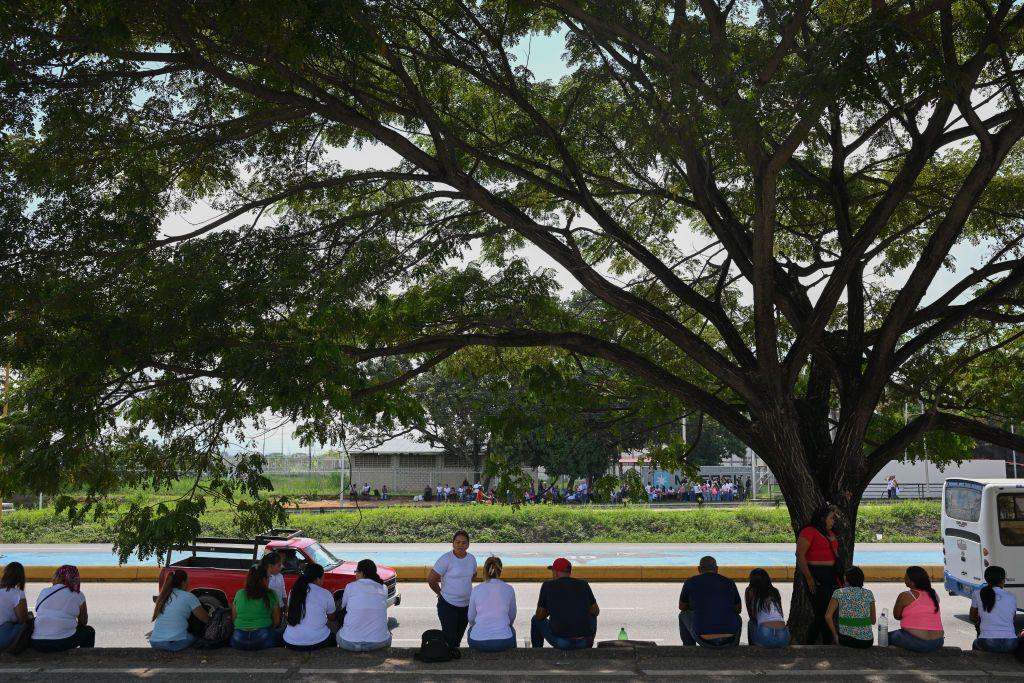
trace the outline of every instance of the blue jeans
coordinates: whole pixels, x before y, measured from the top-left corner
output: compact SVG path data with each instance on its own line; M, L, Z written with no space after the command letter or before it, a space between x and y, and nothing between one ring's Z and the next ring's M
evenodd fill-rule
M84 648L90 648L94 647L95 639L95 631L93 627L88 625L77 627L75 634L66 638L60 639L31 639L31 648L39 652L59 652L74 649L79 647Z
M25 625L20 623L10 622L6 622L0 625L0 651L4 651L16 641L23 630Z
M579 637L569 638L557 636L553 633L550 619L539 620L535 615L531 620L531 639L532 647L537 648L543 647L544 640L555 649L566 650L585 649L592 648L597 628L597 617L591 616L590 621L591 628L590 633Z
M197 639L195 636L189 635L184 640L166 641L150 641L151 648L171 652L177 652L186 649L194 644Z
M470 648L482 652L499 652L511 649L516 648L516 634L514 629L512 629L512 634L509 638L503 639L481 640L475 640L469 636L468 643Z
M1014 651L1018 646L1018 638L977 638L973 643L972 650L978 650L999 653L1009 653Z
M259 629L247 630L235 629L230 640L230 646L235 649L250 651L267 649L279 646L281 643L281 636L282 632L280 629L264 628Z
M752 621L748 623L748 641L750 645L755 645L767 649L774 649L787 647L790 643L791 638L789 630L785 627L779 628L773 628L756 624Z
M678 616L680 636L684 646L690 646L699 645L703 647L716 648L736 646L740 641L741 623L737 628L735 635L727 638L705 639L696 634L693 625L694 613L692 610L680 611ZM738 617L736 621L740 621Z
M919 638L902 629L890 631L888 635L888 645L898 647L911 651L925 653L934 651L941 648L944 643L944 638L929 640Z
M353 642L345 640L339 637L338 644L341 649L354 652L366 652L385 648L391 646L392 641L391 637L384 641L375 643L367 642Z

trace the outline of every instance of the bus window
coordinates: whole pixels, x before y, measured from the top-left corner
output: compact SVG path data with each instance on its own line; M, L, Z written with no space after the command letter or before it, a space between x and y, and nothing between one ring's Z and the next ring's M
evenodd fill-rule
M982 490L974 488L947 486L945 493L945 511L948 516L954 519L970 522L975 522L979 521L981 510Z
M1014 494L1004 493L997 496L997 502L1000 542L1005 546L1024 546L1024 494Z

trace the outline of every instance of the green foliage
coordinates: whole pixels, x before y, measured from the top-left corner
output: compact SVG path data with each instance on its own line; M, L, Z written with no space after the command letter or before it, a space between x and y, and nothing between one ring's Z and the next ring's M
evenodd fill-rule
M289 515L288 524L297 526L324 543L374 543L385 537L392 542L448 542L456 529L465 528L475 542L540 543L559 542L686 543L718 543L793 542L794 538L787 509L749 506L731 510L710 509L673 511L654 511L644 507L626 506L614 509L567 506L524 505L514 510L507 506L450 506L427 508L387 508L321 515ZM860 508L857 541L876 542L875 533L881 533L883 542L935 542L939 540L939 505L935 502L903 502L893 505L865 505ZM0 531L0 543L46 543L109 542L115 537L109 522L102 520L74 526L50 510L7 513ZM200 519L203 534L231 536L240 532L230 512L208 513Z
M117 528L118 547L156 552L195 531L200 516L220 505L236 508L243 529L279 519L283 497L272 494L255 440L273 413L294 421L303 442L343 443L352 425L405 426L432 415L453 425L466 411L441 409L452 385L436 379L429 410L402 384L478 348L548 350L509 371L491 358L455 375L490 434L521 458L536 445L560 472L592 475L615 450L654 446L657 459L679 464L690 445L670 436L682 414L703 414L764 457L795 504L854 498L884 462L905 451L943 462L962 458L974 439L1021 444L998 426L1024 418L1016 390L1024 365L1021 255L1024 121L1019 110L1023 23L1013 2L899 3L773 0L760 3L580 2L565 10L560 3L318 0L246 3L7 0L0 10L0 357L16 369L9 416L0 421L0 492L85 493L60 508L71 520L102 519L123 487L162 493L190 480L179 496L127 506ZM537 79L524 48L543 37L565 54L559 78ZM904 401L924 402L927 415L903 433L897 418ZM723 450L721 434L692 451L699 461Z

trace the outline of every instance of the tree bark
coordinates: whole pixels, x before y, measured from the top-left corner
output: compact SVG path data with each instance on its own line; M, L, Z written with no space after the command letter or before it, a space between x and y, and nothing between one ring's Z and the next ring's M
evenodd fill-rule
M772 450L758 455L769 465L778 482L789 511L793 533L793 566L796 567L795 547L796 537L803 528L809 524L815 512L827 502L837 508L837 519L833 530L839 541L838 561L841 567L851 567L854 549L856 517L865 482L850 481L848 472L836 472L826 465L835 460L834 445L828 440L822 443L821 436L828 434L827 422L822 425L788 425L774 436ZM810 595L796 568L794 574L794 588L788 616L788 623L794 643L805 643L807 630L813 619L813 607ZM803 458L802 453L823 455ZM825 463L816 470L812 469L814 463ZM799 421L806 424L806 415Z

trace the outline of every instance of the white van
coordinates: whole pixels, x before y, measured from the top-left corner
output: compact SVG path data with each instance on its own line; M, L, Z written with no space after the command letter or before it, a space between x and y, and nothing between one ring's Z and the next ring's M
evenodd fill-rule
M941 521L943 545L945 586L950 595L969 597L985 584L983 575L986 567L997 564L1006 570L1006 589L1016 594L1020 606L1024 607L1024 479L969 479L951 478L945 480Z

